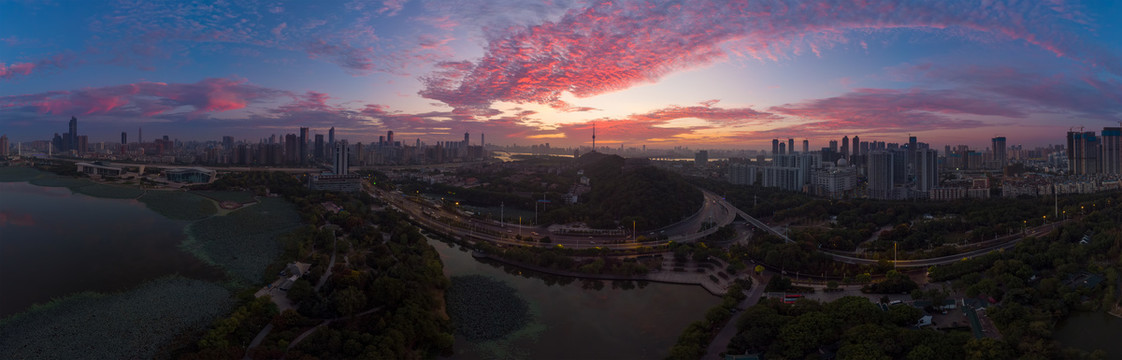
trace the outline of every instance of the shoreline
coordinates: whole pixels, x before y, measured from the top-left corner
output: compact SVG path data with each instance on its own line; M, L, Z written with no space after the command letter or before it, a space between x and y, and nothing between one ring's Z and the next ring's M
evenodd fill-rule
M705 281L707 277L696 280L682 279L677 279L672 275L677 275L678 273L668 273L664 271L651 272L644 275L595 274L559 270L532 265L480 252L475 250L471 250L471 257L478 259L489 259L501 263L529 270L551 275L593 280L626 281L645 281L672 284L689 285L699 285L714 296L722 296L727 293L727 289ZM685 276L697 276L692 273L680 273ZM656 276L659 274L666 274L671 276Z

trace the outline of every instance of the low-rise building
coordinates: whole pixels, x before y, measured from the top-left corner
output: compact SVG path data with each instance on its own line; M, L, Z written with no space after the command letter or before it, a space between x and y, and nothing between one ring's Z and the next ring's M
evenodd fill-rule
M164 170L164 175L169 182L184 183L189 183L193 184L198 183L209 183L215 180L216 170L194 167L190 167L188 168L175 168Z

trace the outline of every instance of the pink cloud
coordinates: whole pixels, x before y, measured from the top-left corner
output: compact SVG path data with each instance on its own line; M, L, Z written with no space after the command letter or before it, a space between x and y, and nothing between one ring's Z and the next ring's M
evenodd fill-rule
M385 0L382 7L377 11L379 14L383 14L387 16L394 16L403 9L405 4L409 0Z
M58 91L43 93L0 97L0 108L24 108L38 113L59 115L76 114L88 115L101 114L124 116L156 116L181 108L193 115L241 109L253 102L272 99L289 93L248 84L245 80L210 78L191 84L172 84L149 82L66 91Z
M781 1L694 1L683 3L656 4L625 2L600 2L586 8L569 11L556 20L529 26L514 26L491 30L483 58L453 71L443 66L421 79L425 86L418 94L457 107L487 107L495 101L523 103L558 104L562 93L588 97L655 81L669 73L708 65L727 56L725 49L761 59L775 59L807 50L817 53L821 48L848 41L846 33L857 30L923 29L956 33L965 31L992 39L1024 41L1060 56L1069 56L1122 74L1122 66L1115 56L1094 46L1070 40L1063 27L1074 18L1070 8L1031 3L1003 3L967 5L955 2L922 2L900 6L892 0L838 0L813 3L792 3Z
M7 64L0 62L0 79L11 79L20 76L27 76L34 72L40 72L63 68L75 62L74 54L68 52L54 55L31 62L23 62Z
M800 125L779 128L769 131L788 134L807 133L829 135L855 131L874 131L889 132L971 128L992 125L977 120L960 118L966 117L993 116L1009 118L1023 118L1028 115L1016 104L1005 99L954 90L890 89L859 89L836 97L809 100L798 103L771 107L769 111L779 114L812 121Z

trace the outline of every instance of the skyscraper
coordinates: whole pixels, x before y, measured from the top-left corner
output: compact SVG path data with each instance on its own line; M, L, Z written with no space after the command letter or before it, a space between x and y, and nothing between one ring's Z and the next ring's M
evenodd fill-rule
M127 144L127 132L121 132L121 144L123 145Z
M388 131L386 137L386 145L390 146L394 146L394 132L392 131Z
M1067 134L1067 149L1070 173L1077 175L1091 175L1099 173L1099 141L1094 132L1073 132L1069 131Z
M780 154L779 151L779 140L777 139L773 139L772 142L772 153L773 157L776 155Z
M74 150L79 148L78 144L77 119L73 115L69 122L69 138L70 142L67 144L68 150Z
M1112 174L1117 175L1122 174L1122 127L1104 127L1101 134L1101 150L1102 173L1107 174Z
M335 129L336 128L332 127L329 129L328 138L328 142L329 146L334 147L335 141Z
M299 130L299 148L297 164L303 164L306 162L308 155L309 129L306 127L300 127Z
M855 135L852 139L851 143L852 151L852 155L856 156L861 154L861 150L860 146L861 144L859 140L859 136Z
M350 150L345 139L335 144L333 164L334 166L333 170L335 175L345 175L349 173L349 154Z
M868 197L876 199L891 199L894 185L894 161L892 152L884 151L873 151L869 153L867 174L868 180Z
M802 143L802 151L804 154L809 153L809 141L806 139L804 139Z
M1006 149L1007 149L1005 137L993 137L992 140L992 149L995 163L1000 169L1004 169L1007 164L1007 158Z
M296 165L300 162L299 158L300 144L297 135L293 134L287 134L284 139L284 153L285 163L289 165Z
M920 149L916 151L916 162L917 166L915 186L915 190L921 193L919 197L926 197L930 190L938 186L939 177L938 176L938 155L936 150L930 149Z
M467 132L464 133L463 147L468 147L470 142L469 141L469 133Z
M325 149L324 136L321 134L316 134L314 137L315 141L314 142L314 158L318 160L322 160L326 158Z
M843 136L840 152L843 158L847 158L850 154L850 144L848 136Z
M8 139L6 135L0 135L0 156L8 156L9 154L9 147L10 147Z
M795 146L794 139L790 138L789 137L787 148L790 153L795 153Z

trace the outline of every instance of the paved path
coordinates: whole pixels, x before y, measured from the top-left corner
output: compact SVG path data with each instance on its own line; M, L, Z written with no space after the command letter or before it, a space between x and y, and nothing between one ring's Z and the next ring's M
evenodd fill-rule
M260 345L263 340L273 328L273 324L271 322L265 326L251 342L247 348L244 356L242 360L250 359L249 354L250 350Z
M738 304L734 314L712 341L709 346L706 355L702 358L707 360L712 359L717 360L721 359L720 354L725 352L731 339L737 334L737 328L736 324L742 311L756 304L761 296L766 285L765 277L753 276L753 285L751 290L747 292L747 296L742 302Z
M325 284L326 280L330 277L332 273L332 269L334 266L336 258L338 236L334 236L333 244L332 255L328 266L326 271L320 278L314 289L318 293L321 287Z
M297 337L288 345L287 349L292 349L299 343L312 334L320 328L327 325L336 320L342 319L343 317L328 319L316 326L308 330L301 334ZM355 314L354 317L363 316L380 310L384 307L380 306L375 308L370 309L361 313Z

